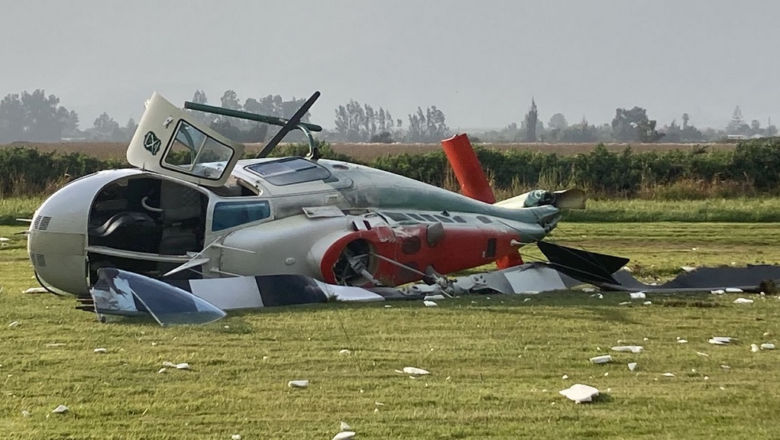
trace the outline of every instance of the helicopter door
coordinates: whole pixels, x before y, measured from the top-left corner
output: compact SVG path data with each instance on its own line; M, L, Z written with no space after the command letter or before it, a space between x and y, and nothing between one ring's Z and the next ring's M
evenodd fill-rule
M185 111L176 107L155 92L150 100L127 150L127 159L132 166L208 187L222 187L228 179L236 163L244 154L244 145L233 142L202 124Z

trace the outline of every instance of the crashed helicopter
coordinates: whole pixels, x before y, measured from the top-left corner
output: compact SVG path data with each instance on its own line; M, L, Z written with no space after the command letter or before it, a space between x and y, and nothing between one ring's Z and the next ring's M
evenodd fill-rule
M555 192L538 190L496 203L465 134L442 143L465 193L460 194L364 165L321 159L312 134L322 127L300 121L319 96L318 91L288 120L188 102L180 109L154 92L127 149L127 161L135 168L103 171L74 180L49 197L35 213L28 230L28 253L38 282L51 293L76 296L85 310L121 315L152 314L161 324L186 314L188 322L217 319L227 310L332 300L359 301L422 297L429 289L400 290L395 287L421 281L438 287L453 286L446 275L496 262L501 271L462 279L454 285L460 293L485 287L507 293L562 289L584 282L621 288L612 275L629 260L565 248L542 241L560 222L562 209L585 208L585 194L578 189ZM200 111L282 126L254 159L243 159L245 146L230 140L199 121L191 112ZM267 157L290 130L302 130L310 145L307 157ZM548 265L524 264L518 251L527 244L537 244L553 263Z

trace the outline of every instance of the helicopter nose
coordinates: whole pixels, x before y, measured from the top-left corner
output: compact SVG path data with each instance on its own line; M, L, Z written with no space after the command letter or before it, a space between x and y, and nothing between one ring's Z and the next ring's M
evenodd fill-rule
M39 283L48 290L56 294L89 295L89 288L87 278L86 244L87 232L87 218L90 204L94 195L93 189L75 180L53 194L38 208L29 227L27 248L29 257Z

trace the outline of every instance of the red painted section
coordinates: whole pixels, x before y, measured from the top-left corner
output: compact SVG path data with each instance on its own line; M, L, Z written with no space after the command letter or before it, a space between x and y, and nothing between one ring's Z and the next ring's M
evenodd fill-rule
M324 282L336 283L333 268L345 246L354 240L363 239L370 243L375 253L424 273L427 267L432 266L438 273L447 274L491 263L497 259L514 261L515 256L519 260L517 248L511 245L512 240L519 240L519 235L509 228L498 224L474 226L444 224L444 236L433 246L428 245L428 225L422 224L392 228L385 226L374 227L370 230L349 232L331 245L323 255L320 266ZM421 275L380 259L375 259L375 263L369 270L375 279L388 287L421 280Z
M495 203L495 197L488 183L478 159L466 134L458 134L451 138L441 141L445 153L453 169L457 179L460 184L462 193L468 197L491 204Z

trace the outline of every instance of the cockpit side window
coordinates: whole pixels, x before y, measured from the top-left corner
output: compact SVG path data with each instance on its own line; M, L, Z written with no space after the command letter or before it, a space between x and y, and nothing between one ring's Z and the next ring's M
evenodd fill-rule
M269 218L271 214L269 201L243 201L241 202L217 202L214 208L212 223L212 231L218 231L253 222Z
M201 178L213 180L219 180L224 173L226 164L230 161L234 153L233 149L202 132L184 120L180 120L175 134L161 164L166 168L185 173Z
M276 186L282 186L328 179L331 175L330 171L326 168L316 163L297 157L290 157L277 160L258 163L246 166L246 169L260 176L269 183Z

